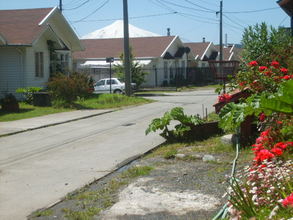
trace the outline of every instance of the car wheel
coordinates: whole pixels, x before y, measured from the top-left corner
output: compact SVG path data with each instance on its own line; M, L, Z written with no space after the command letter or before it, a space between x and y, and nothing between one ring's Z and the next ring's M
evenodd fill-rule
M114 94L122 94L122 91L118 89L116 90L114 90Z

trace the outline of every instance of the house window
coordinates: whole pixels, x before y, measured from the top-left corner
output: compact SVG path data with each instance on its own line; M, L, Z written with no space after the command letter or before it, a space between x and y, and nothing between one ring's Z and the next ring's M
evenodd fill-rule
M185 63L184 59L182 62L181 60L181 74L184 74L186 69Z
M69 55L64 53L65 54L61 53L60 56L61 71L63 72L67 72L69 68Z
M35 55L35 76L38 77L43 77L44 75L44 56L43 52L36 52Z
M170 67L170 79L173 79L174 78L173 69L174 68Z
M168 62L166 61L164 61L164 79L168 79Z

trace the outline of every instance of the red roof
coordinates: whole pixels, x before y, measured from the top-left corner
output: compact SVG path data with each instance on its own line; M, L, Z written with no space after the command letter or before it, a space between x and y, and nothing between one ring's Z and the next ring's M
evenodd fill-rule
M0 10L0 35L4 37L8 45L30 45L37 37L43 29L39 24L53 8L42 8L38 9L32 9L10 10Z
M84 45L85 49L84 51L76 52L74 54L74 58L77 59L100 58L113 57L118 58L124 50L123 43L123 38L112 38L110 39L87 39L81 40L82 44ZM168 47L175 38L175 36L161 36L159 37L148 37L130 38L130 45L132 49L132 52L135 57L160 57Z
M201 58L208 47L210 43L211 42L194 42L192 43L184 43L184 45L190 48L192 53L195 55L193 56L199 55L200 59Z

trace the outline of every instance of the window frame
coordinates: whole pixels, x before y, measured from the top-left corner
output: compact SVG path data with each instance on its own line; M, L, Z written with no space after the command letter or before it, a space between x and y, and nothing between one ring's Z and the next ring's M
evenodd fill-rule
M44 52L40 51L36 52L35 53L35 77L42 78L44 77Z

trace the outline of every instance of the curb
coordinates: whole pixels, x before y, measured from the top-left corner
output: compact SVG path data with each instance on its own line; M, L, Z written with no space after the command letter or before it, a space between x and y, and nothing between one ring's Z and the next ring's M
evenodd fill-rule
M151 93L149 94L135 94L135 96L141 97L145 97L160 96L169 96L163 93L159 93L155 94L156 93Z
M134 161L138 160L145 156L154 150L160 147L165 141L164 142L158 145L157 145L151 149L146 151L147 152L137 154L126 159L116 165L113 169L114 170L109 170L109 173L99 178L94 178L94 179L89 181L82 186L76 189L69 193L74 193L78 190L91 185L99 181L100 181L104 178L105 178L118 171L122 168L129 165L130 164ZM42 208L35 210L28 215L27 218L31 216L34 212L44 210L51 208L59 203L64 201L66 197L66 194L64 197L60 198L54 202L53 202L46 206Z
M54 126L62 124L65 124L71 122L76 121L93 117L97 116L102 115L116 111L118 110L116 109L117 110L104 111L106 112L98 113L94 114L85 116L79 117L65 121L58 122L44 125L32 128L30 128L18 131L8 133L4 134L0 134L0 138L3 137L17 134L22 133L29 131L35 130L48 127Z

